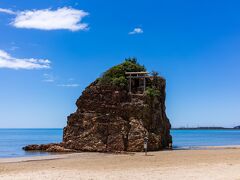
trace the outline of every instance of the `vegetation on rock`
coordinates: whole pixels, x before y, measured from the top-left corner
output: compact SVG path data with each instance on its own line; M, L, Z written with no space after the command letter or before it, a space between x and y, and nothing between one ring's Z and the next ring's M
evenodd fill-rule
M136 58L126 58L124 62L118 65L114 66L108 70L104 73L103 73L102 77L98 79L98 83L101 85L112 85L117 86L126 87L128 82L126 77L125 72L137 72L146 71L145 67L141 65L138 63Z
M159 96L160 95L160 91L157 89L153 87L154 88L150 87L147 87L146 90L146 95L150 96L151 97Z

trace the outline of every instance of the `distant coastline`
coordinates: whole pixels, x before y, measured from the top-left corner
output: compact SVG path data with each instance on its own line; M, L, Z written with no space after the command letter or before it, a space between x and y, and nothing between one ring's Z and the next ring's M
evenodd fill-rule
M240 126L237 126L232 128L220 127L185 127L175 128L171 128L171 130L240 130Z

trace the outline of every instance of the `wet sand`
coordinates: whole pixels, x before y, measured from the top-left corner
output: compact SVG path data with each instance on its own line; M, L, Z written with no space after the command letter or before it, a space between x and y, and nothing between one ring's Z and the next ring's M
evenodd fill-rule
M240 179L240 147L220 147L218 148L212 148L201 150L177 150L169 151L149 152L147 156L142 153L111 154L97 153L88 153L66 154L41 157L20 158L0 159L0 179L60 179L141 179L212 179Z

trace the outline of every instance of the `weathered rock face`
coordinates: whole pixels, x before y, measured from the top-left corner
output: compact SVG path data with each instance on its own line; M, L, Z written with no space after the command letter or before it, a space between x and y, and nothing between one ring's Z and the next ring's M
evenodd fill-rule
M170 133L170 124L165 112L165 80L159 77L158 78L159 82L158 89L160 93L159 96L151 96L144 94L129 94L127 89L123 89L111 86L100 86L95 82L88 86L76 103L78 108L76 112L70 115L68 119L67 125L64 129L63 143L65 148L83 151L111 152L122 151L143 151L144 137L147 135L149 139L148 144L148 150L159 150L168 147L172 141ZM152 79L148 77L147 82L151 84Z
M51 144L47 144L37 145L38 144L29 145L25 147L22 148L26 151L39 151L54 152L76 152L76 150L70 149L68 149L64 148L62 143L59 144L55 143L49 143Z
M30 145L23 148L26 150L36 150L56 152L57 151L63 152L76 151L109 152L134 151L143 151L144 138L148 136L148 150L158 150L166 148L171 148L172 140L170 133L171 126L165 112L165 88L166 84L165 79L156 75L152 76L145 76L145 67L138 64L135 59L130 59L119 65L113 67L104 73L102 77L98 79L88 86L77 101L77 111L68 117L67 125L64 129L63 138L63 142L59 144L37 145ZM141 71L140 76L142 77L137 76L129 81L127 75L130 72L136 72ZM143 90L142 87L147 87L146 91ZM130 85L131 83L131 93L129 93Z

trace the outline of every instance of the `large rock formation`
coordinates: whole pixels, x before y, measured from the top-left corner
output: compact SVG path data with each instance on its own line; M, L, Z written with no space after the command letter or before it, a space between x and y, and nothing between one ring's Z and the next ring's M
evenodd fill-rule
M77 151L108 152L133 151L143 151L144 137L148 136L148 149L153 151L171 147L172 140L170 133L170 128L171 126L165 112L165 88L166 84L165 79L156 75L152 76L146 76L146 91L143 92L140 85L140 79L137 78L132 80L131 93L129 93L129 87L125 72L126 70L134 71L145 70L145 68L136 63L136 61L130 59L119 65L112 68L106 72L103 76L92 83L85 89L80 97L76 102L77 108L76 112L68 116L67 126L64 128L63 141L59 146L64 148L68 151L72 150ZM27 146L24 150L33 150L32 146ZM59 148L55 143L54 146L64 152L64 149ZM52 148L52 151L57 151L56 148ZM38 151L40 146L35 147ZM51 148L48 146L48 152Z

